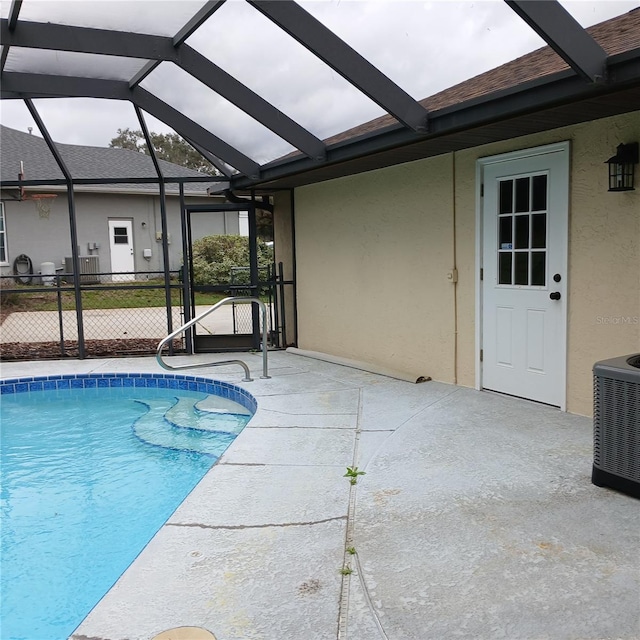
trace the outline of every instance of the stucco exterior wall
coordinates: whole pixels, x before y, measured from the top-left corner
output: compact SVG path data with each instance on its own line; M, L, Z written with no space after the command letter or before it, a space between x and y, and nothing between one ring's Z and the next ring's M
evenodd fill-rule
M366 361L467 386L476 386L476 238L477 158L568 140L571 144L571 166L569 228L567 410L589 416L592 410L591 368L595 361L640 350L640 192L608 193L605 161L620 142L640 141L640 112L618 116L297 189L296 193L299 347ZM460 280L453 286L446 275L455 264Z
M135 271L143 272L163 270L162 245L157 235L161 232L160 198L154 195L102 194L76 192L75 199L78 242L81 255L98 255L101 272L111 271L108 219L132 220ZM36 274L42 262L52 262L61 270L64 266L64 258L71 255L68 204L66 193L62 192L54 199L48 219L40 217L33 201L16 201L3 193L7 234L8 258L7 264L1 267L3 276L10 274L13 262L18 255L25 254L31 258ZM239 233L237 212L194 213L192 225L192 238L196 239L208 235ZM182 249L179 198L175 196L167 196L167 216L170 241L169 252L171 270L178 269L182 263ZM189 203L209 203L212 199L200 198L188 198ZM151 249L152 256L149 261L143 257L143 249ZM96 243L99 249L88 248Z
M454 285L446 278L453 265L452 168L450 157L442 157L301 188L296 191L296 245L298 290L299 347L369 362L416 375L449 381L454 380Z

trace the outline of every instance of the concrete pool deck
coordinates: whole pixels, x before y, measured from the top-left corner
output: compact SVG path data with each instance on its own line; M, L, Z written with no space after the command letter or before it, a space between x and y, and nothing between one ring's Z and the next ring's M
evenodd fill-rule
M254 418L71 637L75 640L145 640L174 627L204 627L219 640L445 640L462 638L472 640L637 640L640 636L640 501L591 484L592 420L522 400L435 382L417 385L284 352L270 353L270 380L260 380L261 354L217 354L173 358L173 362L241 358L248 362L257 380L243 384L239 367L188 370L179 373L210 376L243 386L257 398L258 410ZM161 371L153 358L2 363L2 378L65 373ZM347 465L367 472L352 486L344 476Z

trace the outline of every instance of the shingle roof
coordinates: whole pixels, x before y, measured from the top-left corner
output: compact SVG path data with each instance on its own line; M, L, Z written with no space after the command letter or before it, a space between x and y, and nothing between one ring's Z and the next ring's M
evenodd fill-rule
M424 99L419 102L430 111L435 111L498 91L511 88L570 68L567 63L548 46L539 49ZM609 56L640 48L640 7L619 16L586 29L589 34L598 42ZM392 116L384 115L330 137L324 141L328 145L347 140L398 123Z
M80 179L100 179L157 178L151 157L139 152L124 149L64 144L56 145L73 178ZM24 167L25 180L52 180L65 178L43 138L0 125L1 169L1 178L3 182L17 180L21 161ZM165 177L202 177L202 173L160 159L160 165ZM128 190L157 192L157 185L141 183L122 185L93 185L89 190L100 191ZM185 183L185 193L206 195L206 190L210 183Z

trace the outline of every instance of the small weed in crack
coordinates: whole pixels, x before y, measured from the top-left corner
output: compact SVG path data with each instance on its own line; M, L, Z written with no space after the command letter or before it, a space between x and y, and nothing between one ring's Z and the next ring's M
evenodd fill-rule
M359 470L357 466L352 467L347 467L347 471L343 477L347 477L350 479L350 483L354 486L357 482L357 477L361 475L365 475L367 473Z

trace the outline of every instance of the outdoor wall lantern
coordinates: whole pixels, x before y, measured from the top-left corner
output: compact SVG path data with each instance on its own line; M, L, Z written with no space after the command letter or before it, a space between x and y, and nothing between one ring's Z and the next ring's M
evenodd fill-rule
M634 190L634 170L635 166L639 161L639 144L637 143L623 144L618 145L616 154L606 161L609 166L609 187L608 191L627 191Z

